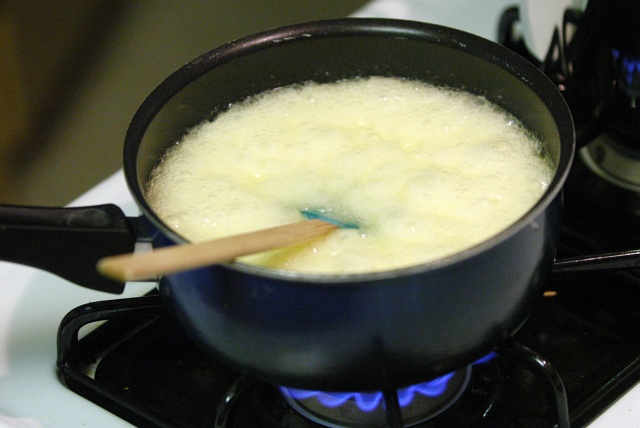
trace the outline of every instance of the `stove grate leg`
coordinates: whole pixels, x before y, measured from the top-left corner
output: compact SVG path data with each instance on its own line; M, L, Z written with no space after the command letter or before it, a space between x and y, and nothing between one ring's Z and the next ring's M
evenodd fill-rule
M385 390L383 393L385 404L385 409L387 421L389 423L389 427L394 428L401 428L404 426L402 418L400 405L398 399L397 390L393 389Z

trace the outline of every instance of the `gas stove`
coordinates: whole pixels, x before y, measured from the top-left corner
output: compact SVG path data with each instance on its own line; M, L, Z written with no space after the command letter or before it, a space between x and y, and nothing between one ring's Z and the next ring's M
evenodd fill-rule
M247 426L336 427L414 426L419 427L474 427L491 426L555 427L586 426L640 380L640 270L627 269L619 272L596 271L585 274L557 274L548 284L542 302L512 340L502 343L491 353L470 365L436 379L394 391L342 392L309 391L268 384L241 375L223 366L191 343L168 314L161 299L153 292L143 297L88 303L75 308L62 321L58 336L58 360L60 379L70 389L136 425L168 427L243 427ZM569 217L558 248L560 257L599 253L619 248L585 233L579 226L578 218ZM77 332L84 326L103 319L110 321L78 340ZM631 242L620 236L614 241L625 246Z
M124 296L114 296L78 287L52 275L3 262L0 266L0 280L4 285L0 314L0 426L37 427L72 426L204 426L227 427L268 426L399 426L434 427L513 426L541 427L564 426L616 427L637 426L640 420L640 273L635 270L556 274L547 287L544 298L519 332L485 357L448 375L397 391L335 393L298 390L249 379L217 363L187 340L166 312L155 291L155 284L128 283ZM620 163L635 161L627 155L628 145L609 133L583 126L578 127L585 139L566 188L567 212L558 257L640 248L635 187L619 185L630 180L628 172L619 177ZM511 1L486 1L476 11L463 1L404 1L383 0L373 1L355 15L423 20L459 28L518 46L562 84L555 62L547 61L534 49L511 37L520 30L527 35L534 21L527 1L514 10ZM137 210L128 193L121 171L73 202L76 207L113 202L133 217ZM104 317L110 320L105 323L95 321ZM495 31L507 29L510 36Z
M434 427L505 426L570 426L563 382L554 368L539 355L516 340L502 344L494 351L470 365L438 378L392 392L328 392L303 390L267 384L227 369L191 343L168 315L161 299L154 295L139 298L96 303L80 306L65 318L59 337L59 359L61 381L69 388L137 425L168 427L193 427L204 426L227 427L271 426L306 427L377 427L400 426ZM110 322L79 341L75 340L77 328L92 320L107 316Z

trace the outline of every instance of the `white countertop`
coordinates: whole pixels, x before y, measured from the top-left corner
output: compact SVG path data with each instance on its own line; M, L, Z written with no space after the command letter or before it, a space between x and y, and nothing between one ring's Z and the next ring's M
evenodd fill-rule
M130 426L126 422L65 388L58 380L55 367L57 327L64 315L77 306L93 301L140 295L148 290L148 285L129 284L123 297L81 288L50 274L26 267L0 262L0 427L39 427ZM463 29L494 40L500 11L517 0L376 0L357 12L355 16L390 17L426 21ZM72 205L80 206L107 203L117 203L129 216L137 215L137 209L127 190L122 172L118 172L76 200ZM636 386L589 426L593 428L618 427L640 427L640 387Z

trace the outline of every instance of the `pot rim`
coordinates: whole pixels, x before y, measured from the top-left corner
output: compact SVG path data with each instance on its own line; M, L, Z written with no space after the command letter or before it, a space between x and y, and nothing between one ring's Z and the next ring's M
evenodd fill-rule
M216 48L192 60L167 77L144 101L134 116L127 132L124 149L124 169L128 186L144 216L166 236L176 243L190 242L171 229L159 218L148 204L137 175L137 157L138 143L155 116L170 99L197 78L226 63L276 44L292 43L303 39L364 36L385 36L423 40L463 50L504 69L522 81L543 101L554 117L559 136L561 149L553 179L544 193L530 210L501 232L469 248L441 258L416 265L383 271L345 274L326 274L304 273L281 269L267 268L236 261L223 263L219 266L246 274L280 280L324 284L371 284L371 282L411 276L452 266L486 251L511 237L525 228L535 224L536 220L560 193L568 175L575 151L575 133L571 114L561 94L549 79L534 65L516 53L494 42L464 31L430 23L386 18L342 18L295 24L261 32L241 38Z

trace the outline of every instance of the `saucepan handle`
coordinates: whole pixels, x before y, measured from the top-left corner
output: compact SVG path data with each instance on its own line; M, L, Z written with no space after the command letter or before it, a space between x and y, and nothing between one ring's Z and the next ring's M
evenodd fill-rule
M95 267L97 261L105 256L132 252L136 241L135 223L139 219L126 217L120 208L112 204L73 208L28 207L24 206L0 205L0 260L36 267L50 272L81 286L110 293L119 294L123 292L124 284L107 279L98 274Z

